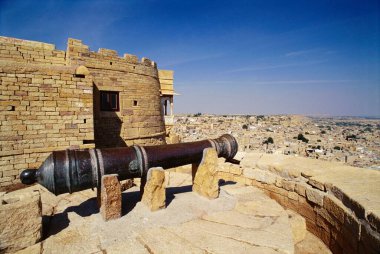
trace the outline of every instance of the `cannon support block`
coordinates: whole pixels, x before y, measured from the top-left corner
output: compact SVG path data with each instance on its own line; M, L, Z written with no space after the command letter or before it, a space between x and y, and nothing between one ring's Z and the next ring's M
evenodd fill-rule
M218 158L216 150L213 148L207 148L203 150L203 156L201 161L198 167L196 168L197 165L193 164L192 170L194 178L193 179L193 192L194 192L209 199L214 199L219 197L219 180L217 176L217 164Z
M152 211L156 211L162 209L166 207L166 196L165 175L165 171L160 167L150 168L147 175L147 179L142 197L142 202Z
M114 219L117 219L121 217L122 200L121 191L121 186L117 174L112 174L110 175L106 175L102 176L101 182L100 193L100 212L104 220L106 221Z

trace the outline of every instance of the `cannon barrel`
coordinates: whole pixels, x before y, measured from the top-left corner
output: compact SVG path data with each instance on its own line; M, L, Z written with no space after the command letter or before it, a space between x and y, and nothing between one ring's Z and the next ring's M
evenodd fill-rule
M20 176L22 183L27 184L32 184L37 182L45 187L54 194L58 195L63 193L79 191L99 186L102 176L109 174L118 174L120 180L135 178L146 176L148 169L154 167L161 167L165 169L193 163L200 163L203 155L203 149L212 147L215 148L219 157L223 157L230 161L235 155L238 148L237 142L233 136L226 134L218 138L194 142L153 146L140 146L136 145L128 147L97 149L84 149L55 151L50 154L38 170L32 169L27 169L22 172Z

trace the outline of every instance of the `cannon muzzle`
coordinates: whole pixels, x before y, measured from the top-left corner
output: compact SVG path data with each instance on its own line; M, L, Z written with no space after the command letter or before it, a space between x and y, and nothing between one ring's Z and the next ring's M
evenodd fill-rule
M212 147L216 149L218 157L223 157L231 161L239 149L237 142L233 136L226 134L218 138L194 142L153 146L140 146L136 145L129 147L98 149L71 150L55 151L50 154L38 170L31 169L27 169L22 172L20 176L21 182L25 184L32 184L37 182L56 195L69 192L71 193L99 186L102 176L109 174L118 174L120 180L135 178L146 176L148 169L154 167L161 167L165 169L195 163L200 163L204 149Z

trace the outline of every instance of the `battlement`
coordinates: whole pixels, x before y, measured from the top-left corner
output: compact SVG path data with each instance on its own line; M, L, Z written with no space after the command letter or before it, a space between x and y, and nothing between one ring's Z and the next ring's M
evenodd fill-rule
M40 42L0 36L0 58L10 61L24 62L38 64L65 65L85 65L88 67L121 70L127 69L128 71L141 73L144 69L144 67L151 67L157 70L157 66L155 62L143 56L139 62L138 56L126 53L121 58L116 50L102 48L98 49L98 52L91 51L88 45L83 44L82 40L69 38L67 42L67 51L57 50L54 44Z
M55 50L55 45L53 44L46 43L34 41L27 40L14 38L8 37L0 36L0 43L12 44L22 46L33 47L37 49L38 48L40 48L46 50Z
M77 39L69 38L67 44L68 62L74 63L78 62L82 65L83 61L90 67L99 68L115 69L122 68L126 68L131 67L125 64L133 64L134 69L130 71L134 71L137 65L141 65L149 67L158 68L155 62L145 57L144 57L139 61L137 56L131 54L125 53L122 58L119 56L117 51L115 50L103 48L99 48L97 52L90 51L89 46L82 43L82 41Z

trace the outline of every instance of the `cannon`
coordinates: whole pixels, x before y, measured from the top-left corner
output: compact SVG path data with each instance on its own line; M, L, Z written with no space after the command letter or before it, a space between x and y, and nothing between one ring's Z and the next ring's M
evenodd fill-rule
M117 174L120 181L126 179L146 177L148 170L153 167L161 167L166 169L184 165L200 163L205 148L215 148L219 157L223 157L227 160L232 160L238 149L238 144L234 137L228 134L225 134L218 138L186 143L151 146L140 146L136 145L128 147L97 149L84 149L56 151L52 152L38 169L26 169L20 175L21 182L25 184L32 184L37 182L56 195L67 193L71 193L99 186L103 175L112 174Z

